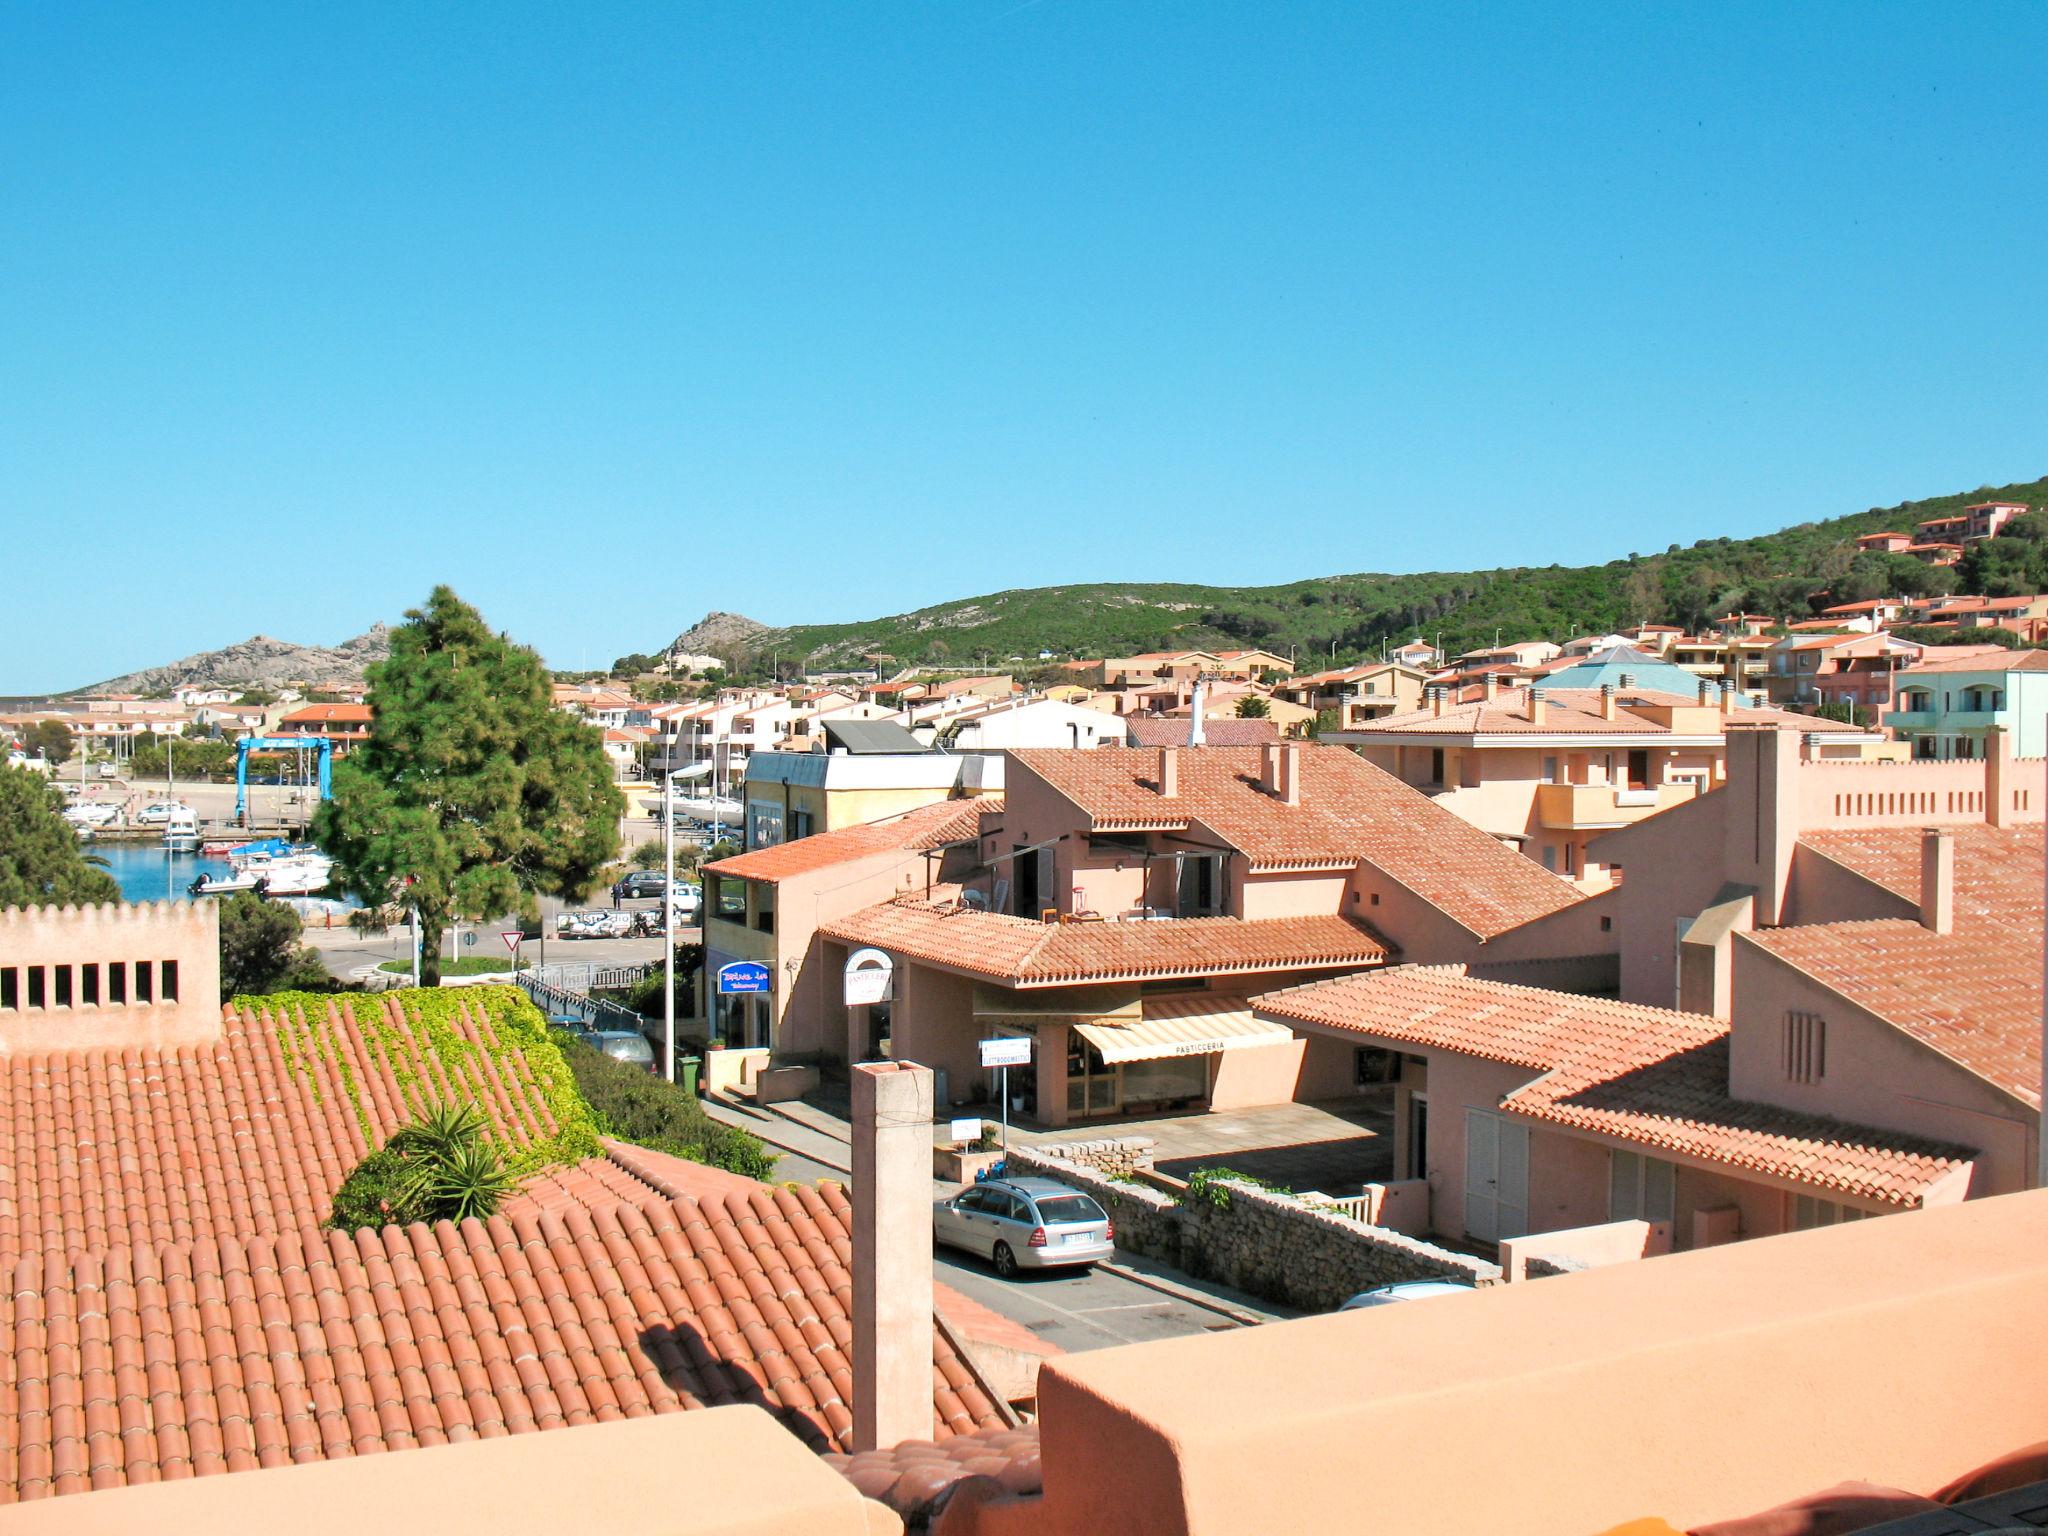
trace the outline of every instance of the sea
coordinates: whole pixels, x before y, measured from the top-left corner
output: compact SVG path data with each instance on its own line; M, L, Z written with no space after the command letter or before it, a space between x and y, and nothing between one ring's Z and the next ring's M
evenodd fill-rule
M157 843L96 842L87 845L87 852L103 861L119 886L124 902L190 901L189 885L202 876L224 876L232 873L230 864L224 859L202 857L193 853L169 853Z

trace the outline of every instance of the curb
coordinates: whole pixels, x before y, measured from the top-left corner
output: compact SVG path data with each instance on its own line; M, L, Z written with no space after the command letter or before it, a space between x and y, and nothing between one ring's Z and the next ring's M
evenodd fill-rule
M1130 1268L1113 1261L1101 1261L1096 1267L1120 1278L1228 1319L1238 1326L1250 1327L1262 1324L1265 1319L1229 1306L1203 1293Z

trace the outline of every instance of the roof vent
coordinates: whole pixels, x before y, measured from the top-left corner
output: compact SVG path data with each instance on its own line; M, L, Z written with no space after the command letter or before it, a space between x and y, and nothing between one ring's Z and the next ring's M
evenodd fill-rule
M1528 716L1531 723L1539 726L1545 723L1547 710L1545 689L1532 686L1528 693Z

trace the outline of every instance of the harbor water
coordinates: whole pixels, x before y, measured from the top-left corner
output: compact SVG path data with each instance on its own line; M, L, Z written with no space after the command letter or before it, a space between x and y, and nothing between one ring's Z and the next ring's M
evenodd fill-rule
M189 887L199 876L228 876L232 871L227 859L209 858L190 853L170 854L160 844L106 841L90 843L85 851L103 861L121 889L122 900L133 903L168 900L190 900Z

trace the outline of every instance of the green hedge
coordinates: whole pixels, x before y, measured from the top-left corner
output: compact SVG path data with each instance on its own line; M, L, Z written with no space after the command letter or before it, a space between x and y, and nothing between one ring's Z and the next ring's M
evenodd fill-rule
M554 1037L582 1095L601 1131L624 1141L758 1179L769 1178L777 1158L759 1139L739 1128L727 1126L709 1117L696 1097L641 1068L615 1060L567 1032L556 1032Z

